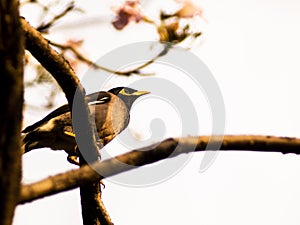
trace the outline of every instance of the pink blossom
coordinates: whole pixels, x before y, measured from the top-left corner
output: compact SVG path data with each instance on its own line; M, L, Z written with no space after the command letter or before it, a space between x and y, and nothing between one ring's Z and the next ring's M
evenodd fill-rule
M123 6L116 9L115 10L117 15L116 16L112 23L115 28L119 30L123 29L128 23L132 21L137 22L141 21L143 19L143 15L141 13L141 9L140 4L138 0L129 0L125 2Z

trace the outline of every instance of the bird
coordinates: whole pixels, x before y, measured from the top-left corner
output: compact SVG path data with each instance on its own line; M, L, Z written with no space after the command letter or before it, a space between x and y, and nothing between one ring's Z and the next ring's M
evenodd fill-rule
M130 111L135 100L142 96L151 93L147 91L140 91L127 87L115 87L106 92L106 91L97 92L90 94L85 97L91 114L95 119L95 123L100 142L103 146L107 144L112 140L128 126L130 118ZM73 132L71 114L68 103L51 112L39 121L25 128L22 132L22 137L21 137L24 154L32 150L47 147L53 150L63 150L68 154L67 159L71 164L79 165L77 158L79 157L75 136Z

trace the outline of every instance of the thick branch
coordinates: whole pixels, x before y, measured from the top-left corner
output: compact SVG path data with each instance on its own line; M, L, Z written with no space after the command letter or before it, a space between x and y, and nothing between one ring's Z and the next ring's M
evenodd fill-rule
M108 177L136 168L136 166L141 166L159 161L170 157L174 157L180 154L193 152L196 151L215 150L228 151L243 151L266 152L277 152L285 154L290 153L300 154L300 139L284 137L262 136L229 136L214 136L192 137L168 139L158 144L156 144L129 152L114 158L92 164L92 168L87 165L76 170L72 170L43 180L33 184L25 185L22 187L20 203L28 202L57 193L75 188L87 183L98 181L104 177ZM209 143L210 149L205 149ZM220 145L220 149L216 147Z
M0 3L0 98L1 106L0 119L1 123L0 130L0 224L4 225L8 225L12 224L15 206L17 205L19 197L21 177L21 161L20 138L20 134L22 117L23 95L23 65L24 43L19 17L18 6L18 1L14 0L1 0Z
M26 45L26 49L30 51L33 56L38 60L45 69L47 69L60 85L64 92L68 101L70 108L73 110L76 102L76 112L71 109L72 115L73 127L76 137L81 137L76 139L78 145L80 149L80 153L86 157L80 161L84 163L97 161L98 157L98 148L96 144L97 135L94 131L94 124L89 116L89 110L84 99L85 93L83 88L79 82L78 78L66 60L54 50L50 46L47 40L43 38L41 34L27 23L24 19L21 19L22 25L25 35ZM100 190L97 186L97 184L89 185L91 184L86 184L81 187L81 198L84 224L99 224L97 215L99 214L97 210L99 205L103 205L100 198L96 197L100 195ZM88 216L85 214L94 211L93 216L95 217ZM84 204L85 202L89 202L89 204ZM76 100L74 98L76 92ZM84 145L84 149L80 147Z
M77 87L82 97L81 103L86 109L82 112L86 112L86 115L88 115L86 104L83 98L85 93L83 87L80 85L79 80L67 61L62 57L53 49L50 46L47 40L34 28L30 26L25 19L21 19L23 31L24 31L26 43L26 48L41 64L46 70L48 70L61 87L65 94L70 106L74 105L73 104L73 100ZM88 120L86 120L87 124L89 124Z

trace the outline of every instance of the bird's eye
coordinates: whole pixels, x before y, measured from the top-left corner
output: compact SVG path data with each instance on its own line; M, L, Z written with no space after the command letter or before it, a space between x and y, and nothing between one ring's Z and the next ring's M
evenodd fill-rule
M128 96L132 94L133 93L129 91L131 90L128 90L124 88L118 93L122 95Z

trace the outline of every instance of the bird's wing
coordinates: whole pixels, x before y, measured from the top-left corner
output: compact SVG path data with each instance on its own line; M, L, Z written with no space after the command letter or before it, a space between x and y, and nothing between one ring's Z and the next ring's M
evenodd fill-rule
M22 132L22 133L26 133L32 131L44 123L48 121L53 118L68 112L70 111L68 104L66 104L56 109L50 113L45 117L39 121L25 128ZM110 101L110 95L106 92L101 92L98 92L90 94L86 96L86 100L88 103L88 105L104 104Z
M69 112L69 108L68 104L66 104L56 109L50 113L45 117L39 121L35 123L34 124L27 127L22 131L22 133L26 133L32 131L44 123L48 121L53 118L63 114L67 112Z

